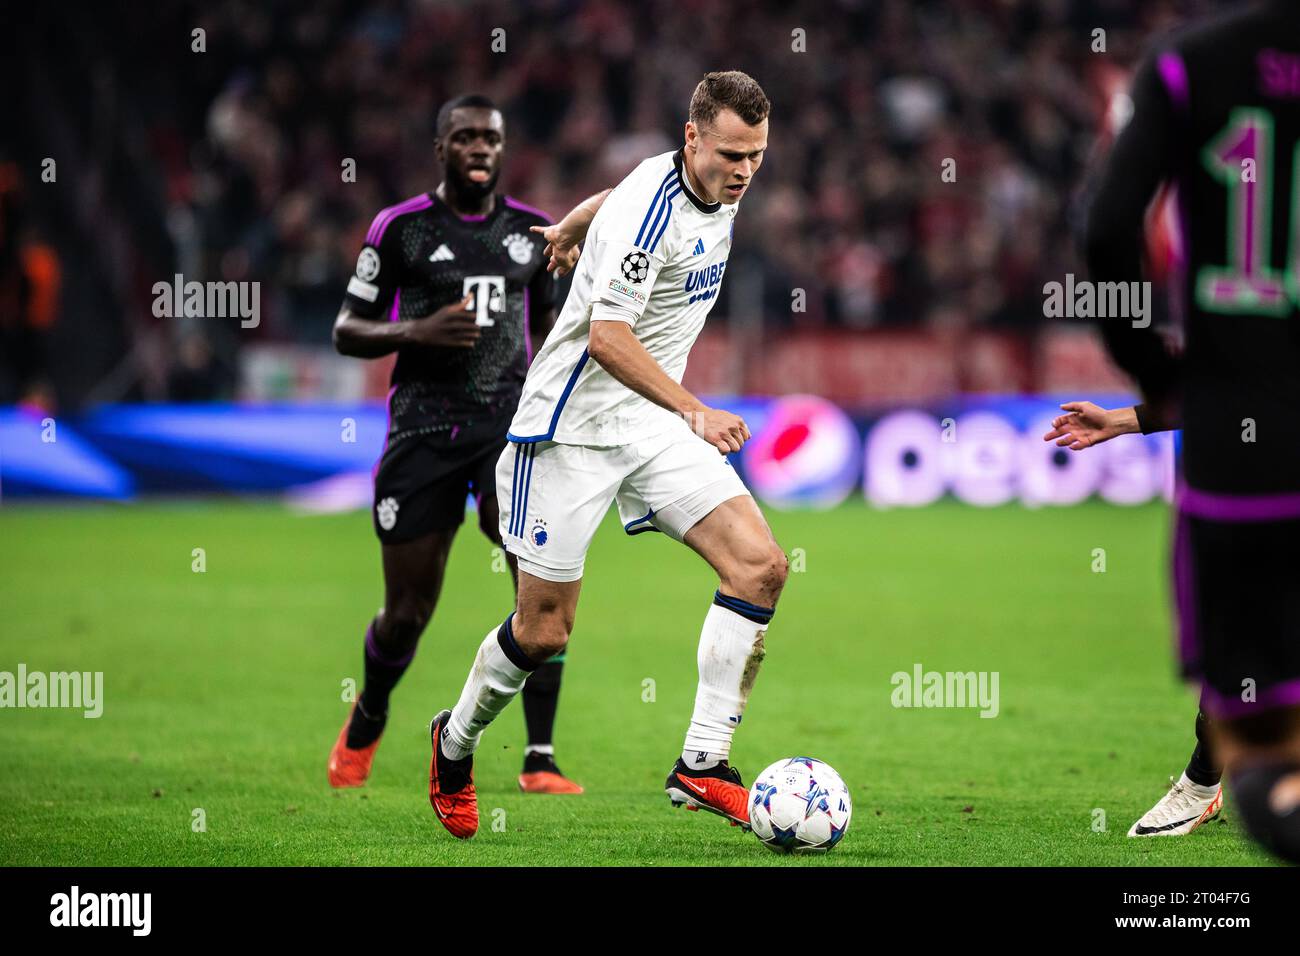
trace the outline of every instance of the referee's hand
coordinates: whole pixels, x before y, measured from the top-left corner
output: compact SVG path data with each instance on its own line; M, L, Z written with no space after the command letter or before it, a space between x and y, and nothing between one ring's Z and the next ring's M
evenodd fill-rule
M481 329L476 323L474 315L469 312L473 299L473 295L466 295L462 300L447 305L424 317L408 320L409 326L407 337L409 344L429 346L471 348L476 344L481 334Z

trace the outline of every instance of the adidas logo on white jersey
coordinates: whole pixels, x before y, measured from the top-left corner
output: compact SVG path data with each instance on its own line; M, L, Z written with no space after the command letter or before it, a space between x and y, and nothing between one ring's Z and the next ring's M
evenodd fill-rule
M429 262L444 261L449 261L455 258L454 254L445 243L440 245L429 257Z

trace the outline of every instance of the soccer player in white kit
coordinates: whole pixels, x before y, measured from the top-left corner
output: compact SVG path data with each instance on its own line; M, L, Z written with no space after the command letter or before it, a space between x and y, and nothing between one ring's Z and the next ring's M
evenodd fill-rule
M703 625L698 650L699 684L685 744L665 786L672 803L719 814L738 825L748 826L748 790L728 761L730 745L764 654L764 635L787 576L788 562L760 511L725 456L740 449L751 434L740 416L705 405L680 384L688 355L716 298L728 258L738 203L760 165L767 145L769 102L756 81L740 71L708 73L693 92L683 148L646 159L608 195L593 216L563 311L530 368L496 473L503 543L519 561L517 609L485 636L457 704L431 721L430 801L443 826L459 839L473 836L479 823L471 760L484 729L521 689L533 668L564 649L572 629L588 545L612 501L628 533L662 531L701 554L720 580Z

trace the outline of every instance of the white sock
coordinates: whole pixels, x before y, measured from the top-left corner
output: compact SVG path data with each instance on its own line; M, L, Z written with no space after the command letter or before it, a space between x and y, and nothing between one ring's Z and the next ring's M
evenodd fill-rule
M699 770L708 769L727 759L733 734L740 722L764 652L763 639L768 626L716 603L709 610L702 629L697 656L699 680L692 719L684 743L682 758L688 767ZM771 616L771 609L761 609L722 595L722 600Z
M498 639L498 628L494 628L483 640L459 699L453 710L440 742L442 753L450 760L462 759L476 750L483 731L520 691L532 671L520 668L507 657Z
M1220 788L1220 784L1208 786L1198 784L1191 780L1184 772L1180 777L1179 783L1196 795L1202 798L1209 798L1215 795Z

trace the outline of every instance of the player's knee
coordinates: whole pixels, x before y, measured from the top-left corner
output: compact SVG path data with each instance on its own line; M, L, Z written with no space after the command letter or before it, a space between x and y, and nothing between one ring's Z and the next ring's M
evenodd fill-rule
M773 541L768 558L768 574L771 588L779 592L786 583L789 572L789 558L780 547Z
M542 662L565 650L573 625L573 619L558 608L526 613L517 610L512 622L515 637L521 648L535 661Z
M542 662L563 651L567 646L570 631L557 624L551 623L535 629L530 634L530 640L526 650L530 657L535 661Z
M1250 765L1232 774L1231 783L1239 813L1252 837L1270 852L1289 862L1300 863L1300 763Z
M433 602L419 598L404 598L393 602L384 612L384 643L390 645L392 649L404 652L410 650L418 640L432 616Z
M759 600L774 602L785 584L789 571L788 558L774 541L749 553L740 571L739 589Z

